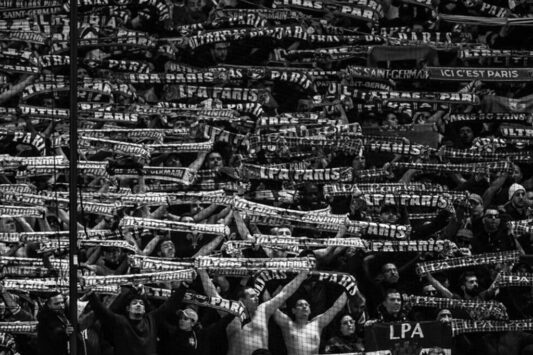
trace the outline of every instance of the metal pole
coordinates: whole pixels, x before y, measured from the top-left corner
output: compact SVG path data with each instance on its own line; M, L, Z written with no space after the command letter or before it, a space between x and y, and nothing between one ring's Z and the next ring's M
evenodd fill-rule
M69 156L70 168L69 173L70 177L69 186L69 301L69 317L71 325L75 328L69 339L69 347L71 355L77 355L77 334L79 330L78 324L77 307L77 277L78 263L77 240L77 182L78 178L77 169L77 162L78 158L77 149L78 144L77 129L77 108L78 103L77 94L78 45L77 12L77 0L69 0L70 8L70 113L69 117L70 121L69 129L70 133L69 146L70 152Z

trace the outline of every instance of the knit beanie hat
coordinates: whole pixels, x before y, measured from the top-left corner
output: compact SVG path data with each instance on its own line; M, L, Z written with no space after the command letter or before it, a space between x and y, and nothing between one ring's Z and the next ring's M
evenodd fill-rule
M523 190L525 193L525 188L521 185L517 183L515 183L511 185L509 189L509 200L511 200L516 192Z

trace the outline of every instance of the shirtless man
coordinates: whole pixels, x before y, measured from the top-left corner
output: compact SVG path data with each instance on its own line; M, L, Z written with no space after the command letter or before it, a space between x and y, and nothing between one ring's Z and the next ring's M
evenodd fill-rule
M298 288L308 276L308 271L301 272L275 296L266 302L259 304L259 297L253 288L245 288L238 298L243 304L248 314L249 322L243 325L238 316L230 323L226 329L228 340L228 355L251 355L256 349L268 349L268 320L278 309ZM203 287L208 297L220 297L214 285L205 270L198 269L198 272L201 278Z
M333 320L336 315L345 305L347 301L346 293L343 293L327 311L309 321L309 316L311 312L309 303L303 299L298 300L292 310L295 317L294 321L278 309L274 315L274 319L281 329L287 350L288 355L301 355L318 354L322 330Z

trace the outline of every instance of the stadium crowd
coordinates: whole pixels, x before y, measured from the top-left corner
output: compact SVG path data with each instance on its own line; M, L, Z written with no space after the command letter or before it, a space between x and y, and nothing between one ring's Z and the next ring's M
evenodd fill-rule
M79 0L78 35L78 232L78 330L68 320L69 132L69 3L61 0L12 0L0 2L0 266L0 354L68 355L68 336L76 334L79 354L151 355L206 354L252 355L368 354L533 354L533 218L533 31L532 2L528 0L120 0ZM404 337L408 328L416 338L430 321L451 337L449 343L429 348ZM395 346L378 353L371 344L370 328L398 321L402 335L396 338L391 325L388 341L398 340Z

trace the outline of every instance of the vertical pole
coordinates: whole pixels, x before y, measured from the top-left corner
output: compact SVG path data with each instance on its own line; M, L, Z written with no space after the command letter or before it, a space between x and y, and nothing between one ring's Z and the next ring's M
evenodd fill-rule
M70 324L74 327L74 331L69 339L69 347L71 355L77 355L77 334L79 329L78 325L77 310L77 278L78 262L77 239L77 179L78 181L77 166L78 157L77 150L78 143L77 130L77 111L78 105L77 92L78 42L77 15L78 5L77 0L69 0L70 8L70 32L69 36L70 42L70 118L69 132L70 136L69 143L69 158L70 166L69 173L70 177L69 186L69 301L69 316Z

